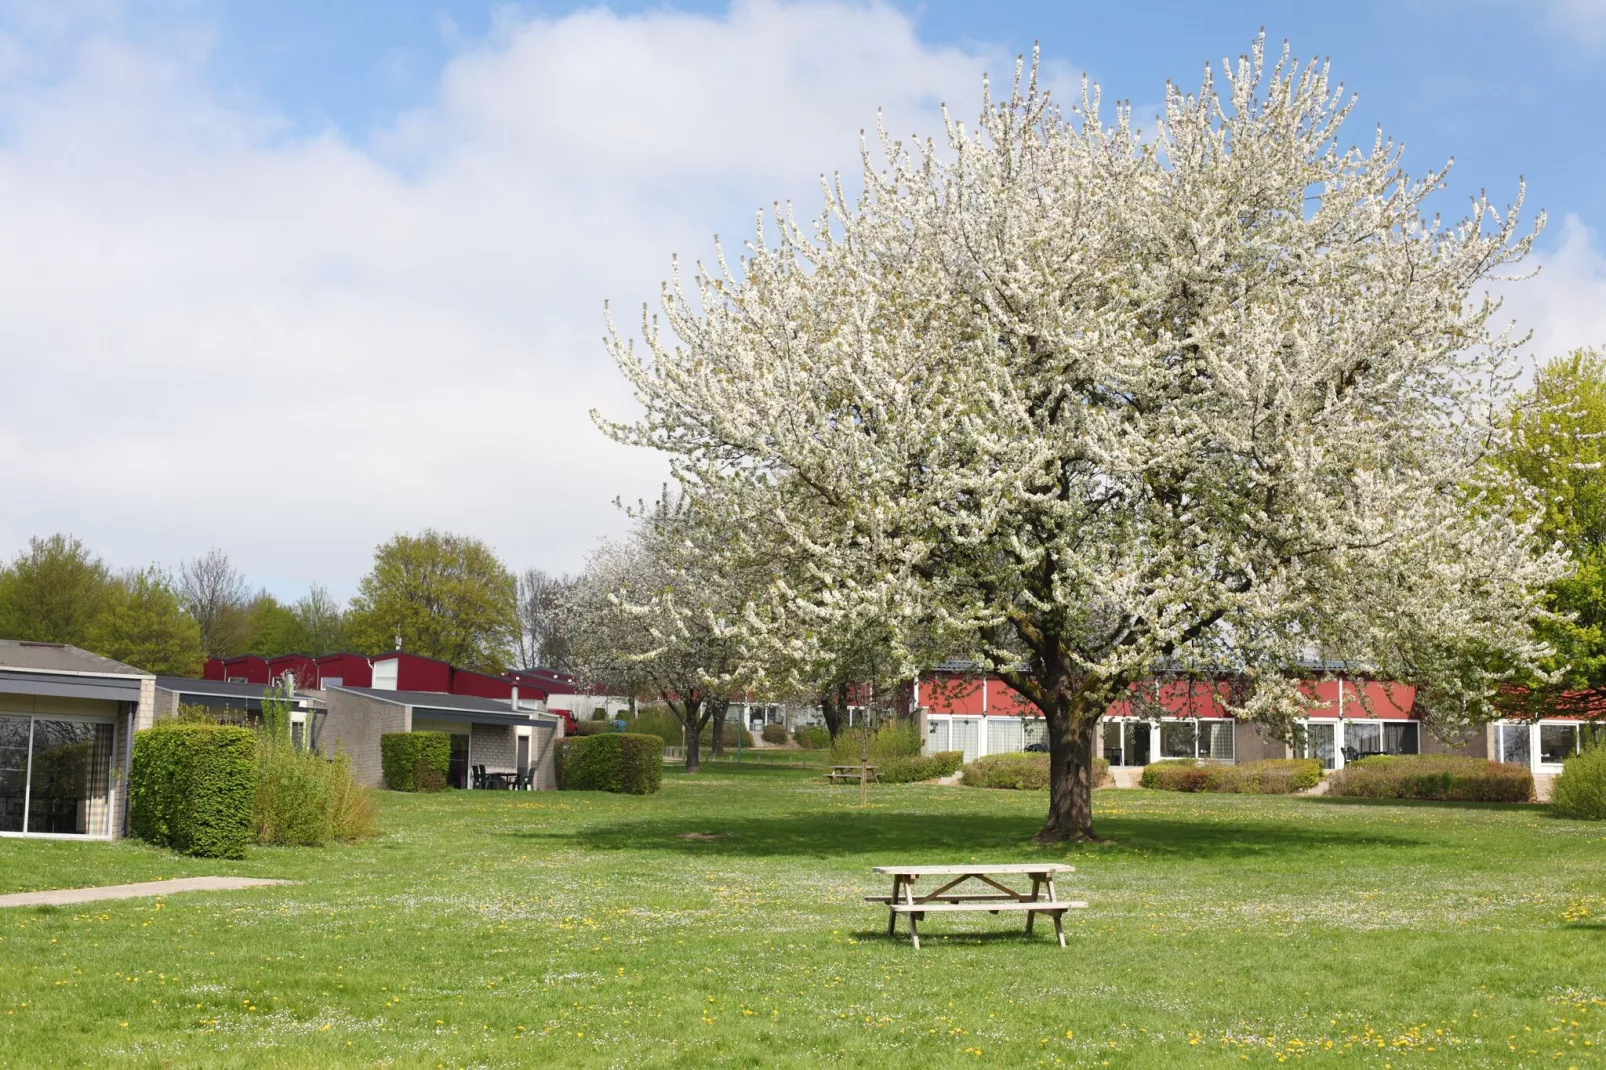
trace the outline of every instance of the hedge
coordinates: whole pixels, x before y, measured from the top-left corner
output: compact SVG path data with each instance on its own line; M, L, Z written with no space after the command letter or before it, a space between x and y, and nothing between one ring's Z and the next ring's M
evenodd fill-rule
M767 723L762 728L761 737L765 743L777 745L786 743L788 738L784 725Z
M1234 765L1183 759L1159 761L1146 766L1140 780L1141 787L1168 791L1259 794L1290 794L1313 787L1321 781L1322 767L1318 759L1270 759Z
M1606 820L1606 746L1598 744L1565 760L1563 772L1553 783L1551 801L1552 812L1559 816L1588 820Z
M738 747L738 739L742 748L751 748L753 744L752 734L735 721L728 720L723 723L722 737L724 748L731 751ZM711 721L702 728L699 738L699 744L705 754L709 752L712 742L713 722Z
M957 772L963 764L963 751L946 751L934 754L890 759L877 766L877 780L881 783L909 783L945 777Z
M170 721L136 733L129 782L130 827L136 837L198 857L242 858L253 835L253 810L257 787L257 739L253 732L242 727Z
M1531 773L1526 766L1467 757L1436 755L1377 755L1356 761L1329 777L1329 794L1352 797L1488 802L1527 802L1533 798L1534 781Z
M557 770L560 788L564 790L591 790L630 794L652 794L660 789L662 777L662 741L658 736L633 733L614 733L606 735L586 736L561 740L557 750Z
M627 732L659 736L665 746L683 746L685 737L684 728L677 717L665 710L658 708L650 708L641 710L636 719L627 726Z
M825 727L817 725L800 725L795 728L793 735L795 740L799 746L805 749L823 749L831 745L830 733Z
M433 785L419 782L419 765L438 771L444 779L449 770L450 754L450 737L445 732L409 732L405 733L383 733L380 738L383 779L386 785L393 790L410 792L430 789Z
M857 727L843 730L831 746L831 763L839 765L858 765L867 747L870 763L879 767L884 766L894 759L919 757L923 750L923 742L912 720L895 720L885 722L870 732L867 744L865 729Z
M967 786L1007 789L1043 789L1050 785L1050 755L1043 753L1021 753L990 754L963 766L961 783ZM1113 782L1108 761L1102 758L1093 758L1092 785L1096 787Z

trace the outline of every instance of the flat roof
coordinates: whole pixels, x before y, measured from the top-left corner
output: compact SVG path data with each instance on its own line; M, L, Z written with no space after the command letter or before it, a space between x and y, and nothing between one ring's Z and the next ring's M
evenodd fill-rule
M482 717L486 720L513 723L529 723L539 719L556 717L539 711L513 708L510 701L435 692L402 691L343 685L325 688L329 692L347 692L400 705L410 706L417 712L441 714L448 717L463 718Z
M155 683L158 689L185 696L206 696L260 703L267 685L209 680L169 676L158 676ZM309 700L317 701L298 688L290 700L293 704L306 704Z
M143 677L152 675L140 669L67 644L43 643L0 639L0 671L15 670L30 672L65 673L90 675Z

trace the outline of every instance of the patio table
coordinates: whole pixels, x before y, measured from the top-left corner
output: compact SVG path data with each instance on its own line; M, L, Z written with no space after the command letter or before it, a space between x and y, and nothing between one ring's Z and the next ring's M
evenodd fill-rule
M888 936L894 935L898 915L908 916L913 947L920 949L918 923L929 913L976 911L1026 913L1025 934L1031 934L1037 913L1051 916L1060 947L1066 947L1061 916L1068 909L1086 909L1087 902L1059 900L1054 883L1055 874L1075 873L1074 867L1060 863L1009 863L997 864L882 866L872 868L874 873L894 878L890 896L865 896L867 902L885 903L889 907ZM916 896L913 884L925 878L951 878L930 892ZM1018 891L1003 883L1007 878L1030 878L1031 892ZM960 886L974 880L990 890L954 891Z

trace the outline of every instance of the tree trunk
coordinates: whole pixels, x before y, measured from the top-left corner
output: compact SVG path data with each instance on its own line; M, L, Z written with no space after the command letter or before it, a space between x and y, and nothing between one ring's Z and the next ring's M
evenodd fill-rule
M709 705L711 712L710 723L712 727L711 732L711 752L713 757L717 758L723 756L725 752L723 733L729 704L728 701L711 701Z
M680 716L683 725L686 755L686 773L695 773L700 771L699 735L704 719L699 714L702 704L700 699L683 699L683 711Z
M823 691L820 696L820 705L830 739L834 743L842 730L846 706L845 687L838 689L839 695L834 695L829 688Z
M1094 742L1098 720L1078 704L1069 710L1045 711L1050 752L1050 798L1048 819L1043 828L1034 838L1034 842L1045 844L1073 841L1095 841L1092 818L1091 794L1093 773Z

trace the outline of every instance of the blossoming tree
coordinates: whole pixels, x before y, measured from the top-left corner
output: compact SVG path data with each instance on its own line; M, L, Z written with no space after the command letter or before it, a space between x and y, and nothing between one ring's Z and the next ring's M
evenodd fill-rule
M1194 96L1171 86L1155 133L1141 137L1126 109L1101 120L1096 88L1063 112L1022 68L1006 101L985 100L975 129L948 118L945 144L907 145L880 134L881 165L866 151L861 195L825 182L825 211L807 228L780 207L735 267L725 261L664 286L662 323L643 314L644 352L610 324L610 348L645 409L637 422L605 425L618 439L662 450L703 517L701 549L712 560L784 560L783 576L742 618L746 635L800 661L837 631L876 625L980 659L1044 713L1053 770L1044 842L1093 836L1090 791L1097 721L1112 702L1159 669L1233 675L1234 712L1286 732L1306 701L1293 679L1314 654L1419 684L1423 703L1442 725L1485 718L1499 666L1531 665L1543 652L1527 626L1541 611L1535 591L1566 565L1537 547L1505 495L1486 495L1473 476L1506 433L1499 414L1518 340L1495 328L1484 285L1521 260L1533 237L1481 196L1453 227L1424 214L1446 172L1411 179L1381 132L1368 150L1340 147L1349 102L1321 66L1266 60L1263 41ZM912 642L899 649L912 670L926 657Z

